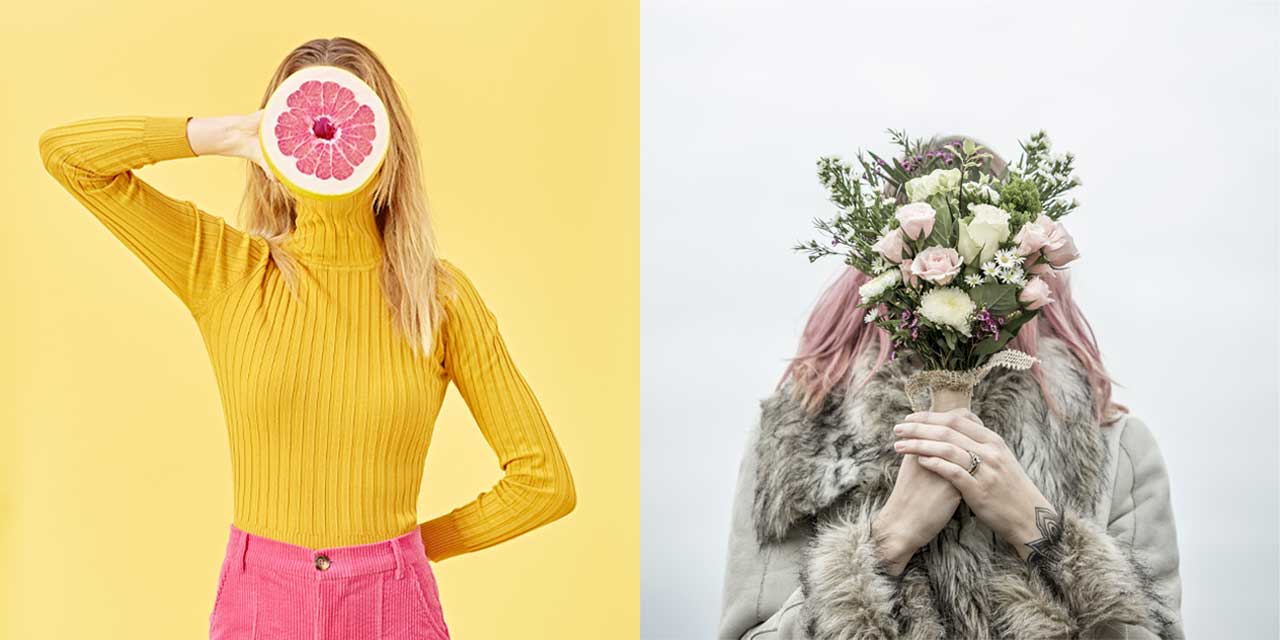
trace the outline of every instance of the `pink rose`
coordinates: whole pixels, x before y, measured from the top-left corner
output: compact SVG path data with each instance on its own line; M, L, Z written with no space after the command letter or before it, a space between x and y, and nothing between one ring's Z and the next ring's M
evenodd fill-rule
M1050 289L1046 282L1039 277L1032 277L1023 288L1019 295L1019 300L1025 304L1029 310L1036 310L1054 301L1050 295Z
M1080 257L1073 239L1061 223L1055 223L1055 229L1042 249L1043 255L1053 267L1060 268Z
M945 285L951 282L959 272L962 264L962 260L958 252L952 248L937 246L933 246L925 249L914 257L911 268L912 275L923 279L937 285Z
M903 282L908 286L916 289L919 285L918 277L912 272L913 259L907 258L902 261L899 266L902 273Z
M1026 270L1033 275L1038 275L1053 274L1052 266L1046 262L1035 262Z
M902 254L905 247L905 242L899 230L895 229L889 231L874 244L872 248L883 256L888 261L896 264L902 262Z
M895 216L899 222L901 230L909 239L916 240L930 234L934 225L936 214L935 210L928 204L924 202L918 202L905 205L896 211Z
M1053 268L1060 268L1078 258L1079 254L1072 238L1060 222L1054 221L1044 214L1040 214L1035 220L1024 225L1014 239L1018 245L1017 249L1019 254L1027 258L1027 263L1037 266L1036 262L1041 255ZM1033 272L1037 271L1033 268L1029 268Z
M1045 246L1054 230L1055 222L1046 215L1040 214L1036 219L1025 224L1014 237L1014 241L1018 244L1018 253L1023 256L1030 256L1040 250Z

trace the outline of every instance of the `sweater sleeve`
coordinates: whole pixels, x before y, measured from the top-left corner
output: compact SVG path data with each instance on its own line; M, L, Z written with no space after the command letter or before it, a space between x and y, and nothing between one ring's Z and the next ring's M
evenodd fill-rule
M446 316L443 327L445 367L464 400L505 475L494 487L449 513L423 523L420 527L428 557L434 561L498 544L568 514L575 507L575 488L567 463L536 398L509 355L496 320L467 276L447 261L442 261L457 294L445 304Z
M222 291L248 274L267 253L266 240L248 234L188 202L165 195L135 175L132 170L165 160L195 157L186 133L189 116L112 116L80 120L47 129L39 138L39 150L46 170L157 276L196 316Z

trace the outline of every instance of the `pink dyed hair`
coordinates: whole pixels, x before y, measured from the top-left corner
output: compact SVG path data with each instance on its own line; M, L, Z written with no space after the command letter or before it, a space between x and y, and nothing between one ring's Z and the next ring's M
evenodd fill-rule
M885 330L864 322L864 310L858 307L860 301L859 288L871 278L853 267L846 267L843 273L820 297L805 326L797 354L789 363L778 385L792 380L799 390L803 406L812 413L818 409L832 389L849 378L853 362L868 349L877 349L877 357L867 376L854 387L853 392L861 388L888 359L890 352L890 338ZM1040 334L1060 338L1084 366L1093 393L1095 417L1102 423L1109 423L1128 410L1111 399L1112 380L1106 372L1092 328L1074 301L1070 286L1069 271L1063 270L1041 276L1049 286L1054 302L1042 308L1036 318L1025 324L1008 346L1034 356ZM1057 412L1042 369L1037 363L1031 371L1051 409ZM961 139L958 135L932 141L930 148ZM1004 169L1005 162L996 155L992 161L999 170Z
M790 379L797 384L804 407L815 412L831 390L838 384L848 380L855 360L868 349L877 349L877 358L868 375L853 388L854 393L889 359L889 334L880 327L864 323L858 290L870 277L853 267L846 267L843 273L822 295L806 323L797 355L791 360L778 386ZM1111 400L1112 381L1105 370L1093 330L1071 296L1069 271L1062 271L1053 276L1044 276L1054 302L1042 308L1036 318L1024 325L1008 346L1035 356L1038 339L1041 334L1059 338L1082 363L1093 392L1095 417L1104 423L1112 421L1128 409ZM1041 367L1037 363L1031 370L1051 408L1055 408Z

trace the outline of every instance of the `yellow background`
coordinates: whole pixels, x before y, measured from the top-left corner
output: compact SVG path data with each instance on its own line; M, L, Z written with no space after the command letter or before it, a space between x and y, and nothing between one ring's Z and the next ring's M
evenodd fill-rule
M638 92L639 16L635 1L310 3L60 2L13 4L0 30L7 75L3 99L5 193L15 195L4 211L1 345L0 447L0 636L7 638L205 638L232 510L228 445L218 392L197 328L182 304L90 214L43 171L36 144L41 130L83 117L130 114L213 116L254 111L272 70L289 50L313 37L349 36L371 46L403 87L420 140L442 250L471 276L499 319L510 350L544 406L578 483L578 506L567 518L490 549L446 560L436 566L447 620L458 638L626 638L638 633L638 367ZM469 500L501 477L495 461L454 389L437 426L418 507L420 522ZM236 210L243 185L244 159L202 157L150 165L138 174L165 192L239 223Z

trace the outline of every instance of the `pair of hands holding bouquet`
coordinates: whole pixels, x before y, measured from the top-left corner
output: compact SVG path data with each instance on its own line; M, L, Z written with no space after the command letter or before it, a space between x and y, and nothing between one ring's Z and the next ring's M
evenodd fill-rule
M905 159L887 162L873 153L857 153L857 167L833 156L819 160L819 176L840 213L832 220L815 220L816 227L831 237L829 245L813 241L796 247L815 260L826 255L842 255L846 263L873 277L860 289L866 322L876 324L890 335L892 351L907 348L920 356L927 367L909 380L907 391L916 409L916 395L926 387L933 393L930 411L918 410L895 427L895 451L905 454L892 492L873 524L888 571L898 576L916 550L937 536L963 501L975 515L1031 563L1060 530L1060 516L1028 476L1001 436L987 428L969 407L972 388L992 366L1028 369L1036 359L1004 347L1044 306L1053 302L1046 280L1079 256L1073 240L1058 220L1079 205L1060 197L1080 182L1071 174L1074 156L1051 154L1048 137L1041 131L1022 144L1023 156L1000 176L989 170L991 155L970 140L928 151L924 143L890 130Z

